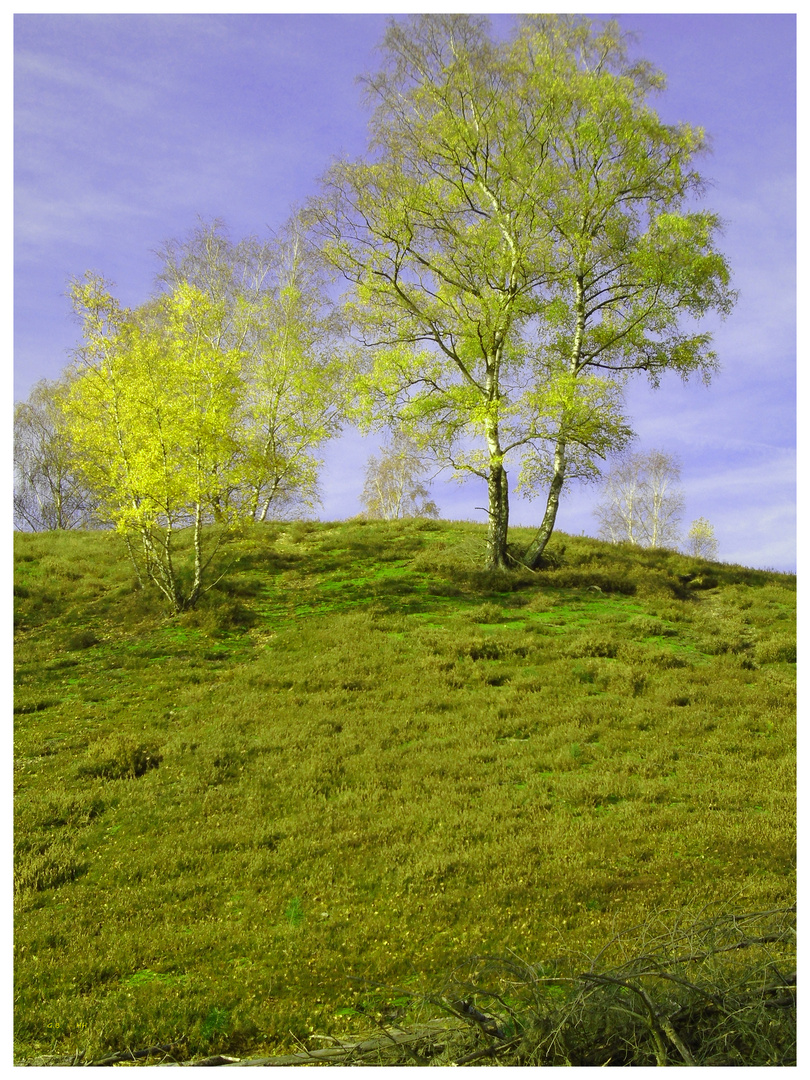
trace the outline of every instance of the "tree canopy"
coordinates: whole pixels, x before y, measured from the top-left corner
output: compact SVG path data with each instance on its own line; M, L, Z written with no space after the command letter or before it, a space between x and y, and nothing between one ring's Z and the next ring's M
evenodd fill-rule
M655 385L666 370L709 378L716 364L709 335L692 324L711 310L727 313L733 302L728 265L715 246L720 223L710 212L690 208L703 183L692 162L706 146L701 129L663 123L647 101L664 81L648 64L629 62L624 38L613 22L600 27L576 16L526 17L509 41L495 42L483 17L462 15L425 15L391 23L383 43L384 66L365 83L373 110L368 157L335 163L324 179L322 196L309 208L312 224L327 257L348 282L347 312L369 356L359 395L369 416L398 422L457 472L479 475L489 486L488 564L499 568L507 563L508 498L507 459L516 461L521 487L534 493L547 480L546 512L538 535L524 558L536 566L553 528L562 486L574 476L594 476L605 453L626 446L632 433L621 402L625 379L643 370Z
M339 428L345 392L345 371L336 346L337 325L293 232L275 245L231 244L219 223L200 227L186 242L166 245L161 292L135 312L120 307L106 282L91 274L72 284L72 299L83 326L84 344L77 352L64 407L70 439L82 465L82 474L99 502L99 513L125 535L140 575L154 582L176 611L195 604L204 588L203 578L223 538L238 521L263 520L276 505L310 505L317 499L318 447ZM189 586L176 564L177 531L192 528L193 567Z

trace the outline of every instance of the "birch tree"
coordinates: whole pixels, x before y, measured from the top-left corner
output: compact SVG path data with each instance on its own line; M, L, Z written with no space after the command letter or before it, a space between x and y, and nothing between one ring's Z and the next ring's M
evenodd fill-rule
M88 489L67 430L61 404L68 391L67 379L42 380L35 385L26 401L14 403L14 524L17 529L39 531L88 528L95 523L95 501Z
M667 370L708 379L716 363L709 336L681 323L732 306L728 266L714 246L720 222L710 213L686 208L702 184L691 163L706 141L699 129L663 124L646 101L664 82L647 64L629 64L623 38L614 23L600 29L576 17L529 17L510 41L495 43L482 17L434 14L391 23L383 43L384 68L365 82L374 109L368 158L335 163L324 180L323 195L309 212L325 254L350 284L346 311L370 357L358 390L361 404L380 423L395 421L457 471L481 477L488 489L487 563L494 568L505 566L509 508L507 458L515 463L523 490L548 492L542 526L524 558L537 567L554 526L563 485L573 477L597 476L601 459L626 445L633 433L623 411L622 389L629 374L645 372L655 385Z
M707 519L700 517L692 522L687 535L687 553L697 558L713 561L717 559L718 551L718 544L715 534L714 528Z
M575 380L602 372L621 384L635 373L643 372L656 387L666 371L687 379L695 374L708 383L717 365L710 334L700 330L697 322L712 311L727 315L734 302L729 266L715 246L721 223L715 214L691 206L705 186L693 162L706 148L705 134L699 127L663 124L648 100L665 87L664 77L647 63L628 63L625 40L613 22L598 30L579 17L527 17L515 44L527 117L542 109L550 112L542 143L552 165L554 198L537 207L550 233L549 276L544 289L549 311L554 311L559 325L551 347ZM529 565L538 566L554 525L562 488L568 476L569 438L563 422L556 440L552 473L541 529L525 555ZM526 124L529 146L537 146L536 130Z
M213 346L225 312L185 282L170 293L136 314L119 306L102 279L90 275L72 285L73 304L83 323L84 345L78 350L64 407L69 433L88 483L98 500L101 512L123 536L140 579L152 581L176 613L195 605L206 585L205 578L228 527L238 518L238 505L230 497L242 481L242 463L237 436L240 419L241 357L238 350ZM191 566L187 574L178 550L178 533L191 529Z
M372 455L367 463L364 488L360 499L369 518L395 520L407 517L423 517L436 518L440 515L436 503L430 499L430 492L423 479L427 471L426 461L414 443L399 432L382 451L379 457Z
M263 520L279 510L286 514L292 506L311 508L318 500L319 448L339 431L345 410L347 379L352 368L340 346L342 329L339 316L330 302L323 270L312 250L304 243L298 223L293 218L279 233L262 242L253 236L233 243L223 222L202 223L184 239L168 241L158 253L163 264L157 280L170 290L187 281L221 312L221 319L211 326L209 344L216 349L237 349L242 357L243 398L239 436L243 463L240 487L231 495L254 520Z
M542 148L530 161L510 56L489 39L486 21L474 16L420 16L405 23L391 23L384 42L386 68L366 81L373 104L371 155L366 161L336 163L324 180L324 195L309 211L325 254L351 284L348 314L362 343L370 350L367 368L358 385L360 406L381 424L396 424L460 474L481 477L488 489L487 563L492 569L506 566L509 503L506 457L552 437L565 413L571 440L599 447L627 434L617 399L598 377L575 386L565 370L524 335L532 319L542 314L549 228L540 211L551 196ZM596 397L602 408L577 407Z
M602 499L594 511L600 523L600 536L613 542L627 542L645 547L677 547L680 539L680 521L684 503L683 491L678 486L680 479L680 465L675 457L662 451L653 450L648 452L628 454L615 461L604 481Z

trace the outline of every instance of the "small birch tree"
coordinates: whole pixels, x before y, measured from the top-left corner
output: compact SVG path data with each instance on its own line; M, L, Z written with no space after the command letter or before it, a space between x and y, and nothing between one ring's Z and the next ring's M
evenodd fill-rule
M137 313L121 308L102 279L89 275L72 285L73 304L83 323L84 344L77 354L64 407L70 439L82 463L82 472L99 502L101 512L124 537L140 579L152 581L176 612L195 606L203 590L205 575L229 526L239 517L231 494L242 482L243 470L238 441L241 400L241 353L236 349L220 349L213 345L224 311L189 284L180 284L169 294ZM189 585L178 561L177 533L189 527L193 536ZM204 525L217 524L214 534L204 535Z
M69 390L67 379L42 380L34 386L27 401L14 403L14 528L36 531L90 528L96 522L96 504L82 476L80 466L66 427L62 403Z
M715 535L714 528L707 519L701 517L693 521L687 535L687 553L697 558L713 561L717 559L718 545Z
M397 434L388 446L384 447L379 457L372 455L366 467L365 480L361 501L369 518L391 520L409 517L437 518L440 514L436 503L431 499L429 490L423 481L427 468L423 457L414 443L402 434Z
M677 486L680 479L680 467L676 457L661 451L653 450L648 452L628 454L615 461L604 481L604 494L594 512L600 523L600 536L613 542L627 542L645 547L676 547L679 541L679 525L684 503L683 493Z

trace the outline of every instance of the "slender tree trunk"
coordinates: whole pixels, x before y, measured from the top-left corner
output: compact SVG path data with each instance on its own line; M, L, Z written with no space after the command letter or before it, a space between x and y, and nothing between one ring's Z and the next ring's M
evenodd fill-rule
M194 534L194 573L192 589L187 599L182 605L186 608L193 608L198 600L202 586L203 561L202 542L202 508L201 503L197 502L195 509Z
M272 486L261 508L261 514L256 520L261 521L265 521L272 503L278 491L280 484L280 479L277 475L273 481ZM256 493L256 504L258 504L260 490L257 486ZM255 510L253 515L255 519Z
M503 455L500 446L497 425L494 421L486 426L486 436L490 454L488 481L487 569L498 570L507 569L507 545L509 512L508 491L508 478L503 463Z
M56 529L61 530L66 529L63 507L63 498L61 478L57 481L55 495L56 519Z
M544 551L553 532L559 507L560 495L565 481L567 464L566 457L567 441L565 431L566 419L563 415L555 447L554 466L544 517L538 532L532 541L524 556L524 563L532 569L537 569L541 563ZM571 373L575 378L580 369L581 357L585 325L585 301L584 276L581 272L575 280L575 293L576 327L569 367Z
M166 534L159 544L161 550L157 550L148 526L141 526L141 536L144 549L147 573L162 594L168 599L176 613L183 610L183 601L178 582L174 570L171 552L171 526L167 527Z
M524 556L524 563L532 569L538 569L541 563L545 549L553 532L559 506L560 496L565 479L566 467L566 442L564 438L559 437L555 447L554 470L547 500L546 508L540 529L532 541Z
M132 543L131 536L127 533L124 538L129 557L137 577L139 588L144 589L144 582L140 567L135 554Z

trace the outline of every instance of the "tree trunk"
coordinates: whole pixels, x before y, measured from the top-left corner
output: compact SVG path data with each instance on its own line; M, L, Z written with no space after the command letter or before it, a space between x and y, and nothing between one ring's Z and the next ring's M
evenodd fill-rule
M545 549L553 531L559 506L560 494L565 481L567 464L566 459L567 440L566 435L566 418L563 416L555 447L553 475L547 500L546 509L540 529L524 555L524 562L530 569L538 569ZM570 373L576 378L580 370L582 348L585 326L585 305L584 274L582 270L574 281L575 295L576 326L569 366Z
M171 604L174 612L178 613L183 610L183 602L178 582L174 570L171 552L171 526L167 527L165 538L158 542L161 550L157 550L148 525L142 525L140 531L144 550L146 569L148 575L161 592Z
M488 493L488 522L486 567L491 570L502 570L507 568L507 543L509 514L508 493L508 478L503 463L503 454L500 444L497 421L490 417L485 423L485 434L489 450Z
M488 482L488 494L489 498L487 542L487 568L493 570L507 569L507 544L509 511L508 504L508 476L500 458L490 463Z
M183 603L183 607L190 609L195 606L199 598L202 587L203 559L202 544L202 506L198 500L195 509L194 536L194 575L192 588L188 597Z
M524 561L527 566L535 570L540 566L546 546L553 532L559 505L561 491L565 480L566 462L565 454L566 448L566 441L562 437L557 440L555 450L554 471L547 500L546 509L540 529L532 541L524 556Z

